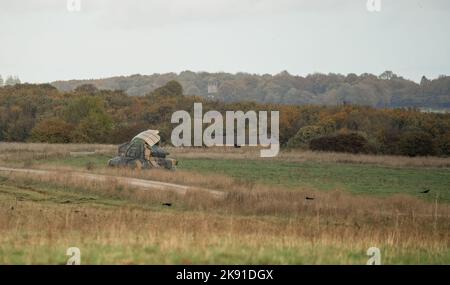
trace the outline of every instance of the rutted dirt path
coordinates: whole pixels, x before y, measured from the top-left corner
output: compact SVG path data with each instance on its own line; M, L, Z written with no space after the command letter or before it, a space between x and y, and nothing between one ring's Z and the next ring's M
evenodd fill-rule
M182 195L185 195L189 191L195 190L196 191L205 191L219 198L224 196L224 192L208 189L176 184L157 181L126 177L98 174L94 174L81 172L67 171L45 170L31 169L2 167L0 167L0 172L9 172L24 173L36 176L45 175L70 175L73 177L81 177L85 179L100 181L106 181L114 179L117 183L134 187L143 190L157 190L172 191Z

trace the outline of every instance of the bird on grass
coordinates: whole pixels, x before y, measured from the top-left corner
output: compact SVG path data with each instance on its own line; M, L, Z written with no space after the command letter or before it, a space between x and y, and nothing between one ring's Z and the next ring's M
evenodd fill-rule
M169 207L172 206L172 203L164 203L161 205Z
M312 197L308 197L308 196L304 198L307 200L313 200L316 198Z
M426 190L419 192L425 194L430 192L430 189L426 189Z

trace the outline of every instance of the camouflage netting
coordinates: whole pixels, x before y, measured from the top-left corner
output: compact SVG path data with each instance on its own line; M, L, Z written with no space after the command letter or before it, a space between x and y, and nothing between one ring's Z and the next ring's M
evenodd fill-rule
M163 149L156 145L160 140L157 130L147 130L134 137L130 142L122 144L118 147L118 156L112 159L107 164L114 167L120 166L140 169L159 168L174 169L177 163L175 159L165 158L169 154Z

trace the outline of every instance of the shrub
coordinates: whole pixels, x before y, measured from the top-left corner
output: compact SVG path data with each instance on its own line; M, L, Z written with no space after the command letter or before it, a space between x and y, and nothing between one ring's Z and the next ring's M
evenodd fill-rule
M400 154L399 147L400 134L399 130L392 128L388 128L390 129L381 129L376 136L376 140L379 144L378 148L379 152L383 153L384 154Z
M42 121L37 124L32 130L30 140L34 142L60 143L67 143L71 141L71 131L73 130L73 126L60 119L56 118L51 118Z
M297 132L295 136L290 139L287 143L287 147L294 148L298 148L307 147L310 141L313 139L321 136L324 135L325 131L322 127L313 125L309 126L307 126L303 127Z
M110 140L109 134L110 135L113 125L111 118L105 113L91 113L85 118L81 121L72 133L72 141L79 143L97 143L95 142L104 143Z
M98 90L96 86L92 84L84 84L79 86L74 89L74 92L79 93L84 93L93 94L97 92L98 92Z
M129 125L125 125L117 126L111 133L110 140L109 138L108 143L119 144L130 141L131 139L139 133L146 130L150 128L149 124L147 124L143 122L140 122L135 124Z
M183 90L182 85L178 82L173 80L168 82L163 86L156 89L152 92L151 91L150 96L156 97L159 96L172 96L179 97L183 95Z
M399 146L400 154L404 155L413 156L421 156L432 155L436 153L436 148L432 138L429 134L422 131L411 131L403 133L399 141Z
M368 143L366 139L362 135L355 133L346 133L332 136L327 136L318 138L311 140L309 145L311 150L320 151L346 152L353 153L359 153L367 151Z
M450 154L450 131L448 134L442 137L438 140L438 148L441 155L449 156Z

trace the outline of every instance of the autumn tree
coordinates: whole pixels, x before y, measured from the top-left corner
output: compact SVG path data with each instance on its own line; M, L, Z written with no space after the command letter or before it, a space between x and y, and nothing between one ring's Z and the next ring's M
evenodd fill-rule
M167 83L163 86L154 90L154 91L150 93L150 96L154 97L163 96L173 96L178 97L183 95L183 88L181 84L179 82L172 80Z
M104 102L100 97L85 96L79 97L72 100L63 112L64 117L67 122L75 126L74 130L71 135L72 140L75 142L84 142L88 143L101 142L107 142L109 134L113 128L113 121L109 114L106 111Z
M71 138L71 132L73 129L73 125L69 124L62 120L58 118L48 118L50 119L45 119L40 122L32 129L31 136L30 140L34 142L60 143L66 143L70 142Z
M81 96L83 97L78 97L70 101L68 105L63 112L63 114L65 121L71 124L77 124L87 117L91 114L95 113L104 114L105 110L104 102L99 97Z
M411 131L404 133L401 137L399 141L399 147L401 155L415 156L419 156L434 155L436 151L436 147L431 136L427 133L422 131Z
M307 126L303 127L288 141L287 146L291 148L308 148L309 146L310 141L314 139L322 136L326 134L326 130L322 127L321 126L311 125L312 126Z
M310 141L310 148L313 150L323 151L340 152L359 153L366 152L368 147L368 142L364 137L359 134L355 133L343 133L331 136L327 136L316 138Z
M75 88L74 92L79 93L93 94L97 92L98 90L98 88L94 86L96 85L90 84L83 84Z
M109 141L109 136L113 127L113 123L110 117L106 113L98 112L92 112L82 119L76 127L71 135L73 142L84 143L105 143Z

